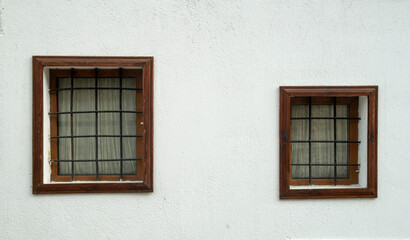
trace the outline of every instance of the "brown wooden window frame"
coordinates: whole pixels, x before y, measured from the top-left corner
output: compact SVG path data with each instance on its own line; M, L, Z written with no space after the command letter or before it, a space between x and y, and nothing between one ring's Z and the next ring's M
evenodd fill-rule
M377 197L377 116L378 86L323 86L317 87L303 86L280 87L280 188L280 199L326 198L371 198ZM357 98L360 96L368 96L367 151L367 188L325 188L291 189L290 185L307 185L305 180L300 181L291 178L291 134L290 130L291 122L291 104L304 104L309 97L317 103L324 104L329 103L336 98L339 103L349 103L354 108L350 110L355 111L357 107ZM350 141L357 139L357 123L349 128ZM357 173L353 177L346 181L338 180L338 185L347 185L357 183ZM312 184L319 185L329 185L333 184L332 180L316 180L312 179ZM357 163L357 150L349 152L351 158L349 164ZM352 147L357 148L353 143Z
M92 193L115 192L153 192L153 57L78 57L46 56L33 56L33 187L33 193ZM76 77L94 77L95 73L94 69L99 67L111 69L101 69L97 72L99 77L117 77L121 68L121 75L124 77L131 76L142 77L143 112L142 117L143 123L143 133L144 143L137 147L143 151L143 159L137 162L137 174L133 176L129 175L122 176L122 182L119 175L98 176L98 182L96 176L59 176L57 173L57 162L51 162L51 170L50 183L44 181L44 161L49 161L43 157L43 144L44 138L43 133L44 121L50 121L50 136L57 136L57 117L52 115L48 118L44 119L44 113L56 111L56 92L51 90L50 93L50 109L44 109L43 101L46 94L43 89L44 81L43 77L45 68L50 68L50 89L56 88L56 77L68 77L72 74ZM50 138L50 155L52 159L56 159L57 151L57 142ZM58 68L73 68L72 71Z

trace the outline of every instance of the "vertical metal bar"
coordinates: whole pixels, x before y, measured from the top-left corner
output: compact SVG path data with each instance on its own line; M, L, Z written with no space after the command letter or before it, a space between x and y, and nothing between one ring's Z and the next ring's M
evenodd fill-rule
M311 160L311 107L312 103L311 105L311 99L313 98L309 97L309 185L311 185L312 179L312 171L311 167L312 169Z
M57 160L59 160L60 159L60 155L59 146L60 138L58 138L56 139L57 143ZM56 91L56 109L57 113L59 110L58 105L58 99L59 91ZM57 174L60 175L60 163L57 161ZM60 116L57 115L56 117L57 119L57 136L59 136L58 121L58 120ZM59 86L59 82L57 77L55 78L56 84L56 85L57 90Z
M120 165L120 180L124 179L123 178L123 140L122 134L123 136L122 121L122 83L122 68L119 68L119 73L120 95L119 93L120 99L119 107L120 113L119 112L120 116L120 160L121 158Z
M337 184L337 165L336 167L337 161L337 155L336 148L337 144L336 141L337 137L336 132L336 97L334 97L333 105L334 115L333 121L334 123L334 156L334 183L335 187Z
M99 69L95 68L95 112L96 110L95 115L95 144L96 168L96 179L98 182L99 178L99 174L98 159L98 88L98 70Z
M72 67L71 69L71 83L70 107L70 124L71 142L71 160L74 160L74 140L73 135L74 137L73 124L73 91L74 93L73 87L74 83L73 82L74 69ZM74 161L72 161L71 164L71 176L73 182L74 180Z

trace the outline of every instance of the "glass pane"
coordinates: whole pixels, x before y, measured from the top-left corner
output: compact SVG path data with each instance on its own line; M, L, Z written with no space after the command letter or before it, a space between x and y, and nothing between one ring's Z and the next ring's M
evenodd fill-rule
M73 114L73 134L74 136L87 135L95 135L95 113L76 113L78 114ZM70 117L69 113L67 117Z
M141 86L137 86L136 79L136 78L125 77L123 78L122 79L122 87L125 88L141 88Z
M108 160L116 159L120 159L120 138L118 137L100 137L98 141L98 149L99 159ZM102 174L120 174L120 161L114 161L110 162L104 161L103 162L99 162L99 173Z
M119 111L120 107L119 108L120 99L119 101L120 94L119 96L120 92L119 90L98 90L98 110L101 111Z
M123 120L122 127L123 135L136 135L137 133L137 114L133 113L123 113L122 122Z
M308 164L309 162L309 144L307 143L292 143L291 146L291 163L295 164L296 163L301 164L299 163Z
M128 111L136 111L136 92L131 90L123 90L122 99L122 106L123 110Z
M98 135L120 135L120 113L98 113Z
M67 138L58 139L58 160L71 160L71 139ZM58 117L58 136L71 136L71 129L70 114L59 114ZM71 91L67 90L58 91L58 103L57 110L60 112L70 112L70 107ZM67 175L71 174L71 162L59 162L58 167L59 171L58 174L63 175ZM58 88L71 88L71 78L57 78L57 82Z
M333 178L334 176L334 166L312 166L312 179L326 179Z
M337 166L337 178L340 179L345 179L349 178L349 166Z
M74 138L73 143L74 141L74 160L94 160L96 159L95 152L95 145L96 143L95 138L91 137L92 138ZM73 172L77 175L82 174L95 174L96 167L95 166L95 162L75 162L74 167L75 172Z
M95 109L95 91L91 89L91 90L86 89L88 90L81 89L83 90L73 90L73 111L94 111ZM74 88L93 87L95 86L95 79L91 78L74 78Z
M309 140L309 120L291 120L291 140L295 141L300 140L306 141Z
M71 135L71 130L70 115L68 114L61 114L59 115L58 116L58 135L61 136L67 136ZM58 101L57 111L62 112L68 112L70 111L70 107L71 91L67 90L62 90L64 91L58 91L58 98L57 103ZM71 86L71 79L69 78L58 78L57 80L58 88L70 88Z
M312 163L329 164L333 164L334 162L334 143L311 143L311 161Z
M96 162L92 161L94 162L74 162L74 167L75 171L74 174L77 175L95 175L96 173Z
M309 167L307 166L292 166L291 169L292 179L308 179L309 177Z
M99 165L99 174L106 175L119 175L120 173L120 161L102 161L98 163Z
M61 136L70 136L71 134L71 119L70 114L59 114L58 117L58 135ZM60 111L64 111L62 110L57 110Z
M312 109L311 114L312 117L333 117L333 105L319 105L313 104L315 105L311 105Z
M349 107L350 106L346 105L337 104L336 107L336 117L349 117Z
M291 106L291 117L293 118L300 117L304 117L308 118L309 116L309 105L298 105L296 104Z
M311 122L312 126L311 127L311 138L313 141L316 140L322 140L333 141L334 139L334 124L333 119L312 119Z
M103 111L107 111L112 110L117 111L119 110L120 96L120 90L98 90L98 110ZM98 86L101 87L109 87L118 88L119 86L119 78L99 78L98 81Z
M118 88L120 87L119 83L120 84L119 78L98 78L98 87L108 88L112 87L113 88Z
M347 143L337 143L336 146L336 159L338 164L348 164L349 162L349 144Z
M341 141L345 141L349 140L349 120L343 120L337 119L336 122L336 140Z
M123 164L123 174L126 175L126 174L130 175L134 175L138 172L135 171L137 171L136 166L136 161L124 161ZM139 159L138 161L140 161Z
M58 139L58 159L61 160L71 160L71 139L69 138L60 138L62 139ZM70 174L71 174L71 163L69 162L60 162L59 164L58 162L59 170L59 174L63 175Z

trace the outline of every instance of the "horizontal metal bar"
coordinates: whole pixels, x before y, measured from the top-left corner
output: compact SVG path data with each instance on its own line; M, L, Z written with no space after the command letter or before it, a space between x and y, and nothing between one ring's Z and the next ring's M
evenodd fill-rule
M295 166L310 166L308 165L315 166L360 166L360 164L337 164L335 165L334 163L330 164L307 164L309 163L305 164L301 164L295 163L294 164L290 164L290 165Z
M74 90L96 90L94 89L101 90L134 90L141 91L144 89L140 88L125 88L103 87L81 87L77 88L72 88ZM49 89L50 92L55 91L71 90L71 88L53 88L54 89Z
M312 119L313 120L317 119L316 120L324 119L325 120L332 120L336 119L337 120L361 120L361 118L356 118L340 117L335 117L337 118L329 117L311 117L310 119ZM310 118L307 117L297 117L295 118L291 118L291 120L309 120L309 119Z
M315 143L361 143L361 141L342 141L326 140L310 140L312 141L306 140L307 141L299 140L301 141L298 140L294 141L289 141L292 143L310 143L308 142Z
M144 160L141 158L136 158L134 159L102 159L94 160L96 159L90 160L48 160L51 162L96 162L94 161L102 162L106 162L123 161L135 161Z
M120 174L116 173L111 173L113 174L107 173L109 174L98 173L98 176L113 176L120 177ZM96 177L96 174L75 174L72 176L92 176ZM123 176L137 176L137 174L123 174ZM57 176L71 176L71 174L60 174Z
M79 135L77 136L50 136L50 138L79 138L96 137L143 137L143 135Z
M49 115L64 114L72 114L70 113L76 114L93 113L140 113L142 114L144 112L140 111L128 111L112 110L109 110L105 111L82 111L64 112L50 112Z
M327 180L334 181L334 177L333 176L331 177L311 177L311 180ZM299 180L306 180L310 179L308 177L302 178L303 177L297 178L292 177L292 179ZM349 177L337 177L338 181L340 179L349 179ZM330 184L328 185L334 185L332 184L334 183Z

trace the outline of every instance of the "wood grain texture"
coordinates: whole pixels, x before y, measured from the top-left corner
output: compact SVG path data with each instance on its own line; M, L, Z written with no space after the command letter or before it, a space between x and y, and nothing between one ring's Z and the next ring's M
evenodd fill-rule
M33 173L32 175L33 181L32 185L33 193L36 193L36 191L43 183L43 67L41 63L33 56L33 120L32 118L33 124L32 134L33 142L32 157Z
M153 57L73 57L51 56L33 56L33 184L32 188L34 194L57 193L99 193L114 192L118 193L141 192L153 192ZM94 67L139 67L142 69L123 69L123 77L142 75L142 86L136 85L143 88L142 107L144 109L143 120L144 121L143 128L145 141L136 147L144 150L144 158L143 163L138 165L143 167L143 171L139 170L136 175L124 175L124 182L108 183L91 183L71 182L71 176L57 176L57 165L52 163L52 180L64 182L65 183L43 183L44 164L43 147L44 136L43 135L43 114L45 110L43 108L43 72L45 67L90 67L90 69L81 69L81 71L74 71L74 75L85 76L89 73L90 77L94 76ZM118 69L99 69L100 77L118 75ZM64 69L55 69L51 75L54 79L57 74L59 77L70 76L70 70ZM75 176L74 181L96 181L96 176ZM114 175L101 176L101 181L118 181L120 176ZM56 104L54 97L55 93L51 90L51 105ZM51 129L56 123L57 118L51 117ZM51 147L56 151L57 144L51 141ZM52 131L55 135L57 130L55 127ZM128 181L143 181L141 183ZM50 110L55 110L52 105ZM57 154L51 153L53 157ZM53 84L49 87L55 87Z
M377 197L377 104L378 86L338 86L334 87L328 86L317 86L311 87L301 86L291 87L280 87L280 168L280 177L279 181L280 187L280 199L305 199L328 198L373 198ZM313 189L290 189L290 124L291 98L294 97L349 97L368 96L368 142L367 165L367 188L362 188Z

